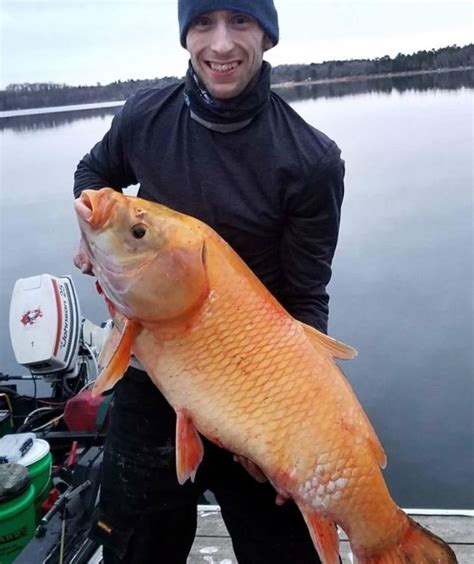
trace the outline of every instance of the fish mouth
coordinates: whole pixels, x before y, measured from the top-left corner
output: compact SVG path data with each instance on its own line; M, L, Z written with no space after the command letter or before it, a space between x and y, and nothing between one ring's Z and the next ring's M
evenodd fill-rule
M105 226L110 217L113 204L113 200L112 196L113 190L109 188L98 190L84 190L74 203L75 210L79 218L93 229L99 229Z

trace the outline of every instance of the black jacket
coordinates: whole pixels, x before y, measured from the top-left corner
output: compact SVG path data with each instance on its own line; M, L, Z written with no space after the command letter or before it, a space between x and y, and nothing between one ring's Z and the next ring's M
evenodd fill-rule
M211 130L191 119L189 107L184 103L184 84L158 90L152 89L141 91L129 99L113 121L110 131L79 163L75 176L74 195L78 196L82 190L108 186L119 190L127 186L140 183L139 196L166 205L179 211L199 218L216 230L236 251L275 296L293 316L323 331L327 331L328 301L326 287L331 275L331 263L336 246L343 193L344 164L336 144L305 121L273 91L263 111L247 126L231 133L222 133Z

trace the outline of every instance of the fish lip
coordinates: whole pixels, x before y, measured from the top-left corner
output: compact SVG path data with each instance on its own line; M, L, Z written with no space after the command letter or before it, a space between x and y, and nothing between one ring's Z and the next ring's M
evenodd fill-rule
M111 189L103 189L99 190L84 190L74 203L75 210L79 218L93 229L99 229L105 226L110 217L114 202L110 195Z
M93 213L91 208L85 204L82 193L81 196L75 200L74 204L75 210L78 215L81 219L87 223L90 223L92 218Z

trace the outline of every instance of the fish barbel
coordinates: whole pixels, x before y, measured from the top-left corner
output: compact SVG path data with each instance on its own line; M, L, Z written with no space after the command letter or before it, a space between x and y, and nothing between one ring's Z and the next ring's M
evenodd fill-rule
M257 465L273 484L279 499L293 499L301 511L323 564L338 564L338 537L336 523L347 534L355 560L358 564L433 563L455 563L457 559L448 545L408 517L391 498L381 472L386 462L384 451L359 402L334 359L350 359L356 355L355 350L292 318L223 239L203 222L159 205L106 188L98 191L86 190L74 203L89 259L116 325L101 355L102 372L95 385L95 394L113 387L126 370L133 353L177 413L176 446L177 475L180 483L193 479L204 454L200 435Z

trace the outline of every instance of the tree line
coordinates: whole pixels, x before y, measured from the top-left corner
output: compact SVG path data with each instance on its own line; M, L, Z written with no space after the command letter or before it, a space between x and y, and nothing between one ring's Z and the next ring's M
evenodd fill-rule
M177 77L166 77L154 79L118 81L105 85L98 84L94 86L70 86L65 84L49 83L28 83L8 85L5 90L0 90L0 111L35 108L62 106L106 102L124 100L140 89L149 87L162 88L180 81Z
M410 55L400 53L394 58L387 56L370 60L368 59L340 61L328 61L321 63L312 63L308 65L281 65L274 68L271 81L275 84L290 82L300 82L386 74L461 68L466 68L474 66L474 43L463 47L451 46L435 50L422 50Z
M394 58L387 56L381 58L337 61L326 61L322 63L280 65L272 68L272 84L300 83L348 78L357 78L376 75L390 75L394 73L405 73L474 67L474 43L463 47L455 45L435 50L424 50L408 55L400 53ZM70 86L65 84L47 83L25 83L8 85L5 90L0 90L0 111L105 102L124 100L141 88L153 87L162 88L178 82L183 79L174 76L153 79L118 81L105 85L98 84L94 86Z

